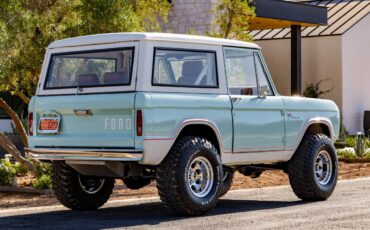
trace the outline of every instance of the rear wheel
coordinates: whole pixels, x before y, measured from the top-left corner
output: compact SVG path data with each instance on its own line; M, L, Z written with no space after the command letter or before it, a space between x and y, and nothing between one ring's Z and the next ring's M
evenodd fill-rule
M314 135L306 135L294 156L289 163L288 169L290 182L294 192L298 197L304 200L313 201L325 200L331 195L335 188L338 174L338 162L335 148L329 137L323 134L318 134Z
M157 169L157 186L160 198L166 206L176 213L184 215L201 215L205 213L216 205L218 201L220 192L220 187L222 183L222 166L216 148L207 140L202 137L184 137L177 141L166 158Z
M73 210L93 210L98 208L102 206L109 198L113 190L114 184L114 179L110 178L106 178L82 175L77 172L69 166L62 161L53 161L52 164L52 176L53 188L55 192L57 199L65 206Z

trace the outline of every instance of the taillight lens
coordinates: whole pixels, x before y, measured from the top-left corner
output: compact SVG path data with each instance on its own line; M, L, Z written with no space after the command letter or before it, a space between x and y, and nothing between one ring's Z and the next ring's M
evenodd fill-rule
M33 136L33 114L31 111L28 115L28 134L29 136Z
M143 130L142 124L143 126L142 112L141 110L137 110L136 119L136 126L137 136L142 136Z

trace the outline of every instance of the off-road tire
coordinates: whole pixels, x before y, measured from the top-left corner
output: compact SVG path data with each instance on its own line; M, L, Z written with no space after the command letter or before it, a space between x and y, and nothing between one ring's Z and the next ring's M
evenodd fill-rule
M113 190L114 184L114 179L110 178L105 178L104 184L99 191L94 194L90 194L84 191L81 186L79 182L79 173L62 161L52 161L52 177L53 189L55 193L58 200L65 206L73 210L93 210L98 208L105 204L109 198Z
M123 179L123 183L125 184L127 188L134 190L137 190L146 186L147 184L148 186L151 182L151 180L150 178L140 177L128 177L130 178L125 178Z
M338 162L335 148L329 137L323 134L306 134L302 142L288 165L289 178L291 186L295 194L301 199L307 201L318 201L325 200L331 195L335 188L337 182L338 170ZM332 166L332 174L327 185L322 185L315 180L315 170L314 168L317 154L323 150L328 152L331 158Z
M215 207L219 199L220 192L220 188L222 184L222 167L219 155L216 149L212 143L204 138L191 136L185 136L176 141L176 142L164 160L157 169L156 179L157 181L157 187L160 198L164 205L177 214L191 216L204 214L211 209ZM212 166L212 171L214 175L213 183L210 192L204 197L198 197L193 194L188 183L187 168L190 167L190 163L197 157L203 157L207 159Z
M234 171L230 169L225 169L225 167L224 166L224 171L223 180L222 184L220 188L220 197L224 196L230 189L233 183L234 175Z

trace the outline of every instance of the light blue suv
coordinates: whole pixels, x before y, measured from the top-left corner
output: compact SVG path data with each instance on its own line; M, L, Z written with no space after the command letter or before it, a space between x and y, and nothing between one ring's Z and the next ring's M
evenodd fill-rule
M116 178L121 178L129 189L139 189L155 179L161 200L176 213L188 215L201 215L216 205L219 198L230 189L235 170L247 176L257 177L266 169L281 169L288 173L291 185L296 195L303 200L324 200L332 194L336 184L338 172L337 156L333 144L339 133L339 114L337 106L331 101L279 95L272 81L259 47L254 44L237 41L196 36L154 33L118 33L87 36L56 41L48 46L36 95L32 98L29 108L29 157L43 161L51 161L53 168L53 187L57 197L62 204L71 209L86 210L99 208L109 199Z

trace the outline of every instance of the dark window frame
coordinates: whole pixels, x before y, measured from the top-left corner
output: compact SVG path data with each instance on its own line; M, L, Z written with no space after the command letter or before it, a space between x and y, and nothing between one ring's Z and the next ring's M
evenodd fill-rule
M134 63L135 59L135 46L132 46L128 47L124 47L108 49L99 49L80 51L65 52L55 53L51 54L46 75L43 86L43 90L67 89L88 88L97 88L108 87L117 86L115 87L122 86L130 86L132 82L133 70ZM115 84L95 85L81 86L75 85L77 86L56 87L47 87L47 83L49 80L53 68L54 58L56 56L65 55L82 54L103 52L118 51L124 51L127 50L131 50L132 52L132 63L130 67L130 71L129 82L124 84ZM112 59L110 58L100 58L103 59Z
M219 79L217 59L217 51L215 50L192 49L176 48L158 47L154 47L152 65L152 74L151 85L153 86L162 87L166 87L187 88L197 88L214 89L218 89L220 88L219 83ZM158 83L154 83L154 71L156 55L157 50L168 51L186 51L190 52L209 53L213 53L215 58L215 65L216 85L214 86L208 86L182 85L162 84Z

